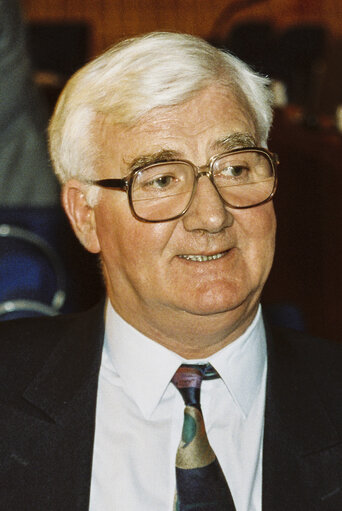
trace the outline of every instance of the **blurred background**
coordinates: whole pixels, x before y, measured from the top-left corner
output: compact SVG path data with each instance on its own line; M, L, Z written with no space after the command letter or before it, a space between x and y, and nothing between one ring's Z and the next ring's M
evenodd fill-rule
M0 279L0 320L24 314L52 314L57 311L68 312L85 309L97 301L103 292L96 258L86 254L73 237L59 206L59 192L50 169L44 141L46 123L60 91L68 77L86 62L120 39L155 30L171 30L199 35L218 47L226 48L272 79L276 110L269 148L280 155L279 188L275 201L278 220L277 250L275 263L262 300L275 322L284 323L320 336L340 340L342 329L342 279L341 258L342 236L342 46L342 2L338 0L134 0L22 0L20 4L13 0L0 0L2 24L0 35L0 59L8 63L0 68L7 81L6 87L0 81L2 106L13 92L14 84L27 80L20 94L26 98L27 119L40 113L40 118L35 120L36 139L26 144L27 153L23 154L23 138L11 131L11 143L2 133L0 137ZM10 76L9 72L20 67L8 61L11 38L13 46L21 40L21 47L13 52L17 59L20 52L25 54L23 76ZM13 33L9 35L9 21L3 21L11 13ZM19 106L18 97L12 101L22 113L25 104ZM15 110L6 113L6 127ZM32 133L32 126L21 133ZM19 163L26 168L21 174ZM41 160L32 161L39 154Z

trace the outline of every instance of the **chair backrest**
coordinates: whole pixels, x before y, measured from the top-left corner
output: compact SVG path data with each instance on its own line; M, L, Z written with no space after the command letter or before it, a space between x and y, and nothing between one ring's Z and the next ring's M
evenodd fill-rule
M270 323L275 326L290 328L295 330L305 332L307 326L301 310L297 305L290 303L282 302L284 303L277 303L269 304L263 307L263 308Z
M64 268L57 253L48 242L35 233L23 228L7 224L0 224L0 320L33 315L53 315L59 312L65 301L66 278Z

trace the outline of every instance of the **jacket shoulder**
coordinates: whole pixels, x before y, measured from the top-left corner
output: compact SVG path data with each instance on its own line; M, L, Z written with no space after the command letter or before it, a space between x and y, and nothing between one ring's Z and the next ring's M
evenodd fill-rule
M331 341L309 335L305 333L283 328L274 328L267 326L267 330L269 357L277 361L274 367L278 370L285 366L288 371L299 374L303 382L307 375L312 383L311 390L321 397L327 408L334 409L338 406L339 412L342 422L342 409L340 405L342 398L342 342Z
M56 350L65 349L82 339L84 343L91 342L94 337L93 333L97 330L101 335L103 312L103 303L92 309L81 313L60 315L52 317L26 318L0 322L0 395L13 389L22 390L43 366L45 362Z
M284 328L272 327L267 326L268 334L272 337L275 350L283 351L284 355L288 354L299 358L304 365L310 367L318 365L326 364L332 368L336 364L338 365L342 363L342 340L338 342L312 336L306 333L294 330Z

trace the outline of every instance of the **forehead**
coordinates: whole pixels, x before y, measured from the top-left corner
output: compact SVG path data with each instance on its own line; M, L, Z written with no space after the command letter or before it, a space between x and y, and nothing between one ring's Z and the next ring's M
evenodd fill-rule
M179 158L190 159L199 164L205 163L213 154L236 147L241 139L254 140L256 135L256 131L252 117L243 104L230 92L226 88L214 87L209 87L198 93L190 100L180 105L156 108L147 114L134 125L128 126L113 123L110 118L99 119L97 129L97 143L100 150L100 165L101 173L115 170L120 172L120 176L125 173L134 160L148 158L149 155L164 151L169 151ZM233 136L237 134L242 136Z

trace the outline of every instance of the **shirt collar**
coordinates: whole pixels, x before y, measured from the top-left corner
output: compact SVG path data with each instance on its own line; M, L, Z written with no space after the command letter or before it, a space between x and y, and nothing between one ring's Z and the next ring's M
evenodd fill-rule
M106 314L103 364L121 378L123 386L128 395L133 399L146 419L150 418L162 397L175 372L182 363L202 363L209 362L217 370L232 396L235 402L244 415L248 414L261 383L266 363L266 342L265 333L260 306L253 321L244 334L235 341L206 359L193 361L186 360L177 354L143 335L119 316L108 301Z
M106 360L111 363L113 369L119 374L124 388L127 393L136 403L145 418L149 418L157 406L174 374L182 362L181 357L158 343L148 338L125 321L122 317L118 315L108 301L105 323L104 355Z
M236 404L241 410L245 417L247 416L252 406L257 395L266 372L267 358L266 336L261 309L260 305L252 323L247 329L239 338L211 356L208 360L220 375L225 384L232 396Z

